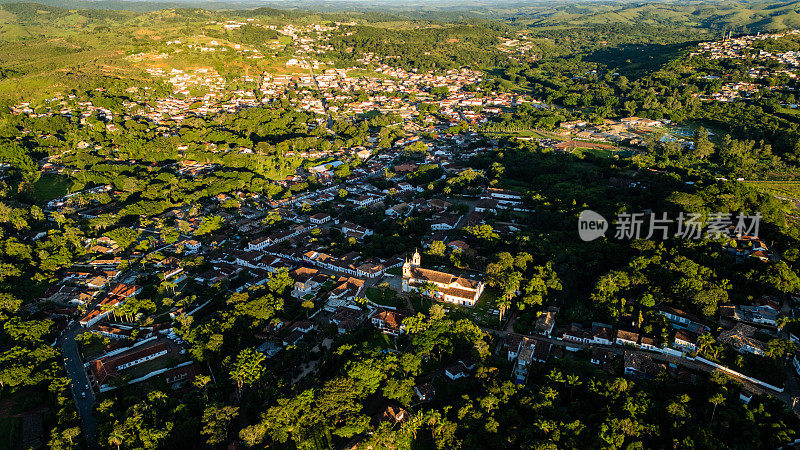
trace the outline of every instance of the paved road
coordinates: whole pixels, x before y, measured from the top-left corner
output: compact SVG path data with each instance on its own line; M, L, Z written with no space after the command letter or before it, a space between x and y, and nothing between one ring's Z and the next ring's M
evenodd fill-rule
M61 340L61 350L65 360L65 367L68 375L72 381L71 383L73 394L77 409L81 419L81 427L89 448L94 449L98 449L96 433L96 421L93 415L93 407L95 399L94 393L92 389L86 389L90 384L79 353L75 337L83 331L79 324L75 323L69 327L63 332ZM84 392L86 397L81 397Z

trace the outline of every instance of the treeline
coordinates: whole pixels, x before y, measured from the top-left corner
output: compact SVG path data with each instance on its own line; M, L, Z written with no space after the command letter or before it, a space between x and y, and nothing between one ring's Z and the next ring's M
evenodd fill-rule
M409 30L397 30L365 26L343 28L343 34L333 37L330 42L337 56L346 61L353 61L365 53L372 53L386 64L402 67L407 70L430 71L453 69L466 66L476 68L481 67L496 66L505 56L494 47L499 43L500 32L485 27L462 24L456 24L439 27L421 28Z
M223 38L233 42L251 46L262 46L278 39L279 33L275 30L270 29L254 25L249 24L229 30L222 31L212 30L207 30L206 35L210 37Z

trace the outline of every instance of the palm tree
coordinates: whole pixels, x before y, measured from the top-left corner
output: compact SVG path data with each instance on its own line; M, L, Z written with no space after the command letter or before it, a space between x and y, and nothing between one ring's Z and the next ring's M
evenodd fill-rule
M538 419L533 425L546 435L550 433L554 429L556 424L552 421L548 420Z
M443 426L443 419L441 413L438 411L433 410L425 413L426 422L430 429L431 433L431 438L435 443L436 434L439 433Z
M502 298L510 301L516 295L519 290L522 278L521 273L515 271L510 274L503 283Z
M575 387L579 386L583 383L580 380L579 376L574 374L569 374L565 376L566 384L570 386L570 401L572 401L573 396Z
M116 309L115 305L105 304L100 306L101 311L111 311L111 314L115 316L116 318L116 314L115 309Z
M125 439L125 435L123 431L119 428L118 429L119 424L118 421L108 438L108 444L116 446L118 450Z
M426 281L420 285L419 289L422 294L431 297L435 296L433 295L438 289L438 287L433 283L429 281Z
M403 424L401 431L408 434L415 441L417 437L417 431L426 423L427 419L423 413L419 412L420 413L412 414L410 415L405 424Z
M698 337L698 343L699 345L698 354L703 354L704 349L712 345L716 342L713 336L709 333L706 333Z
M165 289L170 289L171 292L174 297L175 294L175 289L177 288L177 284L173 282L167 281L161 282L161 286Z
M62 213L58 212L53 212L51 215L53 219L57 224L59 228L63 228L61 227L66 223L67 219Z
M551 387L547 386L547 387L542 388L541 393L546 400L548 400L551 404L557 397L558 399L558 392L554 389Z
M73 439L79 435L80 433L80 428L78 427L70 427L72 428L68 428L63 432L63 436L67 438L70 444L73 444Z
M245 384L251 384L259 379L263 374L265 369L261 363L266 359L265 355L250 348L248 348L239 353L233 369L231 370L230 375L237 385L237 398L241 399L241 392Z
M547 377L551 382L556 383L561 383L565 381L563 376L561 372L558 370L554 368L548 373Z
M497 304L499 311L499 320L501 324L505 313L512 305L511 298L503 296L497 300Z
M717 406L723 403L725 399L723 395L720 392L709 398L709 402L714 405L712 412L711 421L710 419L709 426L710 426L713 421L715 413Z

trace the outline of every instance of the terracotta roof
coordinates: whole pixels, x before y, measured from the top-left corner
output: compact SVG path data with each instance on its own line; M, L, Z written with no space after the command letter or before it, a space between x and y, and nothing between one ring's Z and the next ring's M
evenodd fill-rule
M623 330L618 330L617 333L617 338L627 340L627 341L638 342L639 337L639 333Z
M440 292L445 295L457 298L462 299L474 300L476 292L475 290L468 290L451 287L452 288L439 289L439 293Z
M593 324L591 334L596 338L605 339L610 341L613 340L613 336L612 327L601 324Z
M641 336L640 339L640 344L645 345L657 346L656 342L657 342L655 338L646 336Z
M331 292L331 295L340 295L345 293L349 291L354 291L352 295L356 295L361 289L366 281L356 278L350 277L345 280Z
M639 353L637 353L626 351L624 354L624 367L627 369L631 369L643 374L654 376L660 372L666 370L666 366L664 364L656 363L650 356Z
M454 276L450 274L433 270L416 267L411 269L411 276L414 278L431 282L445 284L450 284L453 280Z
M676 331L675 340L681 339L680 340L694 344L697 340L698 334L683 330Z
M110 379L119 375L118 367L125 364L169 349L165 342L161 341L157 341L150 344L134 348L128 351L114 356L101 358L90 362L90 368L98 385L103 385Z
M476 290L480 284L477 281L471 280L453 275L448 273L417 267L413 267L411 270L411 275L412 277L420 280L443 284L451 284L455 283L461 287L472 290Z
M511 350L515 351L518 349L521 342L523 338L523 336L517 333L509 332L506 336L504 340L504 346Z
M383 309L379 309L370 316L370 320L378 320L384 323L386 327L394 329L398 329L402 324L402 322L405 316L397 312Z
M555 321L556 313L555 311L543 311L538 317L535 324L535 329L538 331L548 331Z
M141 290L141 286L126 284L123 283L116 286L110 293L118 296L127 297L134 296L137 292Z

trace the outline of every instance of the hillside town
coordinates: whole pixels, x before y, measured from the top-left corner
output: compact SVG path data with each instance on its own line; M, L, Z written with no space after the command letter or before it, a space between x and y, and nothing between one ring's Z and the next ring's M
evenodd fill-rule
M464 69L438 74L417 74L377 62L368 54L358 61L373 68L378 77L349 75L360 68L320 70L316 64L303 74L259 76L258 92L228 89L226 80L209 67L185 70L149 67L147 73L172 85L173 96L152 102L128 102L123 120L145 118L157 126L180 123L192 117L212 116L274 103L292 91L291 106L312 113L320 125L329 114L354 118L373 111L398 117L404 135L388 147L377 146L382 136L369 136L367 144L342 151L297 154L324 161L278 181L286 189L312 176L320 187L276 200L235 191L163 213L139 229L139 241L148 239L150 251L128 251L108 236L85 242L86 254L40 297L54 318L81 325L82 359L93 390L104 392L125 384L160 379L178 389L202 371L172 329L175 324L201 312L210 302L194 303L186 297L171 308L143 313L136 299L145 284L174 296L206 285L242 294L284 278L291 284L291 296L307 310L304 318L284 317L264 328L262 350L270 357L305 340L311 348L325 343L328 326L344 333L370 325L395 336L403 333L402 319L414 313L411 294L422 295L451 308L457 307L506 336L502 349L515 364L512 378L523 383L529 366L559 355L558 350L592 349L592 362L610 368L614 357L624 356L624 374L653 377L668 367L679 371L684 357L691 358L703 345L700 338L722 327L717 339L739 352L762 356L769 340L780 332L780 317L800 317L800 309L788 309L775 299L765 297L750 305L724 307L716 324L664 306L660 311L672 324L667 336L651 336L596 323L585 329L575 323L556 328L557 309L543 312L532 336L505 332L508 319L487 297L496 297L498 292L486 292L482 273L452 273L422 268L419 248L443 247L454 254L472 252L463 240L464 230L488 226L503 237L525 228L509 212L533 212L525 193L480 186L470 194L428 196L416 173L423 171L445 181L478 176L483 171L463 165L470 158L496 149L497 143L469 130L523 103L539 103L525 95L469 92L481 79L481 73ZM643 145L645 136L669 125L667 120L627 117L594 125L580 120L560 123L561 139L538 139L540 146L564 152L578 146ZM94 219L119 213L113 206L122 192L107 184L68 195L48 202L49 217ZM363 249L379 237L371 227L376 214L384 221L420 220L426 230L393 253L380 258ZM42 118L58 115L80 115L82 123L99 118L108 132L115 132L114 111L70 98L54 98L46 111L32 111L25 102L12 108L13 113ZM754 40L778 37L764 34L699 45L711 59L741 57ZM318 25L302 30L285 27L279 33L301 42L301 55L324 52L317 39L330 29ZM165 169L184 179L218 170L214 164L183 160ZM771 260L768 248L756 238L737 237L755 242L727 249L738 257ZM759 389L783 392L782 388L730 371ZM40 162L43 172L63 173L58 156ZM225 224L209 234L198 234L211 215ZM771 55L760 52L758 58L770 57L791 65L792 54ZM408 148L421 145L424 158L409 158ZM214 40L200 51L227 50ZM466 363L456 375L446 373L452 379L470 375ZM369 223L358 224L358 210L372 216ZM352 166L347 177L334 176L342 165ZM162 239L169 226L176 232L169 242ZM226 23L225 29L235 29L248 23ZM518 41L506 41L503 46L518 48ZM449 130L465 123L464 133ZM253 82L257 78L245 74L242 81ZM682 145L692 147L692 141L680 139Z
M693 112L670 114L644 106L663 94L647 83L626 102L606 92L590 99L568 91L601 79L624 91L629 79L577 65L552 83L564 92L535 95L553 86L528 80L552 76L542 68L511 76L516 86L476 65L422 70L392 64L402 56L373 52L337 51L337 39L350 36L362 22L310 19L294 24L241 16L227 20L203 20L204 31L138 46L120 58L139 79L102 78L108 85L58 92L43 100L9 103L7 122L16 135L6 147L36 146L38 152L0 166L0 199L15 194L31 203L0 201L2 248L12 258L42 260L42 272L30 271L32 301L20 302L19 313L52 326L46 345L62 352L57 358L87 441L131 449L140 437L114 437L124 423L111 406L138 396L152 403L191 396L205 408L194 426L212 448L255 448L267 441L305 449L313 439L343 448L383 448L370 439L382 432L407 433L413 423L450 424L420 410L462 398L458 419L483 421L483 408L522 391L541 410L566 411L577 389L611 398L642 386L719 391L728 400L702 401L702 419L713 423L719 405L730 409L779 407L794 418L800 411L800 283L791 267L799 260L789 231L800 215L786 202L795 187L756 192L737 169L787 174L797 156L776 155L767 139L738 141L716 121L691 116L703 104L723 113L763 104L762 95L785 95L796 78L798 52L755 50L767 40L798 40L800 30L735 37L700 43L680 64L709 64L687 78L704 84L663 102ZM252 413L271 401L289 412L308 407L334 416L349 396L358 397L365 415L302 441L277 428L275 406ZM525 29L491 41L492 50L516 63L537 64L547 46ZM597 214L602 231L594 241L578 233L584 212ZM735 76L718 73L716 64L729 59L749 65ZM796 106L787 96L770 104L781 120ZM728 221L692 239L684 226L710 226L714 218ZM489 395L473 402L466 394L477 385L491 386ZM733 223L745 216L766 222L744 231ZM636 226L624 240L624 217L648 217ZM689 402L676 393L670 415ZM476 37L436 38L452 45ZM563 445L538 421L551 445ZM2 262L16 280L28 275ZM323 409L319 395L339 395ZM214 57L239 64L204 64ZM668 212L681 219L665 225ZM675 438L674 448L693 446ZM438 449L453 443L441 437Z

